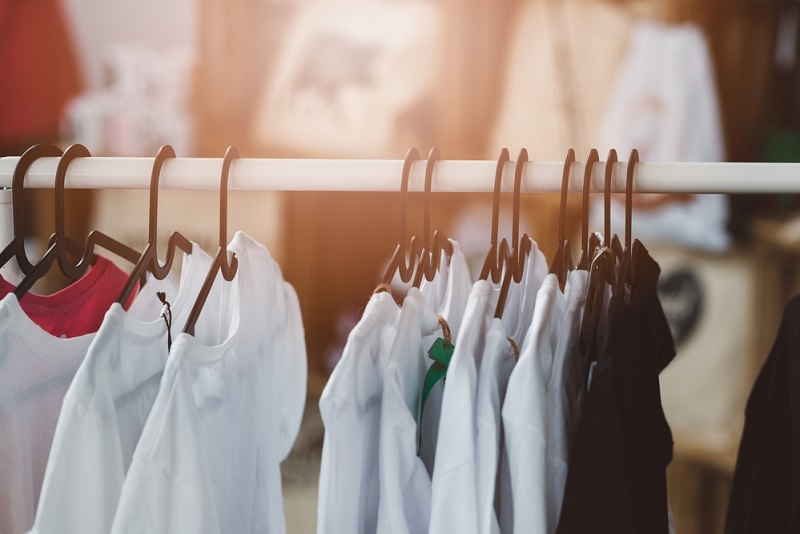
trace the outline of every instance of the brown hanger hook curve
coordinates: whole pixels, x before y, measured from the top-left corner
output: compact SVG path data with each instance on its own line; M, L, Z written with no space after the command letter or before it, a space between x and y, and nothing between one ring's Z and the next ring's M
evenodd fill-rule
M425 175L425 181L424 192L425 198L423 236L423 248L426 252L430 252L431 236L430 225L431 203L430 199L431 195L433 173L436 164L440 159L440 154L438 148L434 147L430 151L426 162Z
M220 198L219 247L224 251L227 247L228 198L229 175L233 160L240 158L238 149L231 144L226 151L223 161L220 183ZM226 259L223 260L220 267L225 280L231 281L235 275L238 265L238 260L235 255L231 255L230 260Z
M604 185L604 240L607 245L611 243L611 224L610 220L611 204L611 185L614 165L617 163L618 159L616 150L612 148L609 152L606 163Z
M632 149L630 157L627 166L625 201L626 210L625 217L625 247L628 248L631 243L632 200L633 186L633 181L636 164L639 163L639 155L637 149Z

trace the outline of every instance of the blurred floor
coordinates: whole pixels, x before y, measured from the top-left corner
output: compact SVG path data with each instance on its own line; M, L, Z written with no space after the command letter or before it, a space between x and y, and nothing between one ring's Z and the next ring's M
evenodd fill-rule
M287 534L312 534L316 531L318 485L324 429L318 406L321 389L314 381L310 379L303 422L291 453L281 465L283 484L283 495Z

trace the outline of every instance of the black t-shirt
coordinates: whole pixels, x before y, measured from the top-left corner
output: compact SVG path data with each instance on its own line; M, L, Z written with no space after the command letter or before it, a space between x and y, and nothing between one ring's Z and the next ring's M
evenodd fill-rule
M727 515L725 534L761 532L776 534L800 532L800 358L800 296L795 296L785 307L781 324L774 344L750 394L745 413L745 424L739 450Z
M585 347L587 364L596 361L591 372L591 384L583 399L582 413L575 440L571 445L569 469L557 534L597 532L665 534L669 531L666 492L666 467L672 456L672 437L661 406L658 374L675 356L674 342L656 291L660 268L640 242L636 241L632 249L633 278L628 297L620 291L611 298L605 330L598 333L598 344Z

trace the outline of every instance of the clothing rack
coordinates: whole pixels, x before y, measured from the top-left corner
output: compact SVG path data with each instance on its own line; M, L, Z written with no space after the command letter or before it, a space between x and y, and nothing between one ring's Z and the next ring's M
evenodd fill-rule
M229 190L298 191L399 191L403 160L353 159L289 159L243 158L233 162L229 180ZM632 191L644 193L800 193L800 163L667 163L641 162L636 164ZM148 189L154 157L92 157L76 159L68 168L65 187L75 189ZM438 160L434 169L432 191L447 192L492 192L496 162L492 160ZM218 189L222 158L175 158L165 162L159 183L160 189ZM529 161L523 168L521 192L560 192L564 162L560 161ZM59 158L41 158L32 164L26 176L25 188L52 188ZM409 179L409 191L423 191L426 160L422 159L413 163ZM2 157L0 161L0 187L10 187L14 168L20 157ZM577 161L571 165L569 190L582 191L585 162ZM624 192L627 164L623 161L615 164L612 177L612 192ZM605 162L599 162L592 171L591 192L603 192ZM505 163L502 191L513 191L515 161Z

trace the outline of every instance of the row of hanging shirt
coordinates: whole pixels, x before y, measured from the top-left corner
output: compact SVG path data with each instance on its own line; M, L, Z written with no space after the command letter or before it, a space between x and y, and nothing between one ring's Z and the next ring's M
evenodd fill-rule
M624 252L606 253L588 269L565 270L568 244L561 243L552 269L534 241L515 230L513 246L529 252L517 256L523 268L505 266L506 271L516 270L500 314L496 314L503 283L485 270L481 280L471 283L465 258L455 241L447 241L449 252L423 246L422 265L433 255L441 259L434 277L418 276L399 307L389 291L376 290L351 334L319 402L325 429L318 503L318 533L577 533L594 532L667 533L670 525L666 494L666 467L672 456L672 437L661 407L658 374L675 356L672 336L656 291L660 268L638 240ZM410 281L404 248L400 239L400 279ZM432 151L426 174L426 192L437 155ZM627 256L620 266L606 263L610 254ZM524 150L517 162L517 190L521 165L527 158ZM609 269L618 271L616 284L609 283ZM383 282L392 279L394 262ZM412 149L405 163L417 156Z
M0 533L201 532L285 532L279 464L288 454L298 432L305 402L307 368L304 335L297 297L265 247L238 231L222 253L239 262L230 282L217 272L192 334L172 332L186 324L193 306L215 261L193 242L184 256L179 283L169 276L162 281L151 275L136 296L116 302L130 276L99 255L85 275L60 292L47 296L28 294L18 299L13 284L0 279L0 518ZM168 304L163 306L157 294L161 292Z

